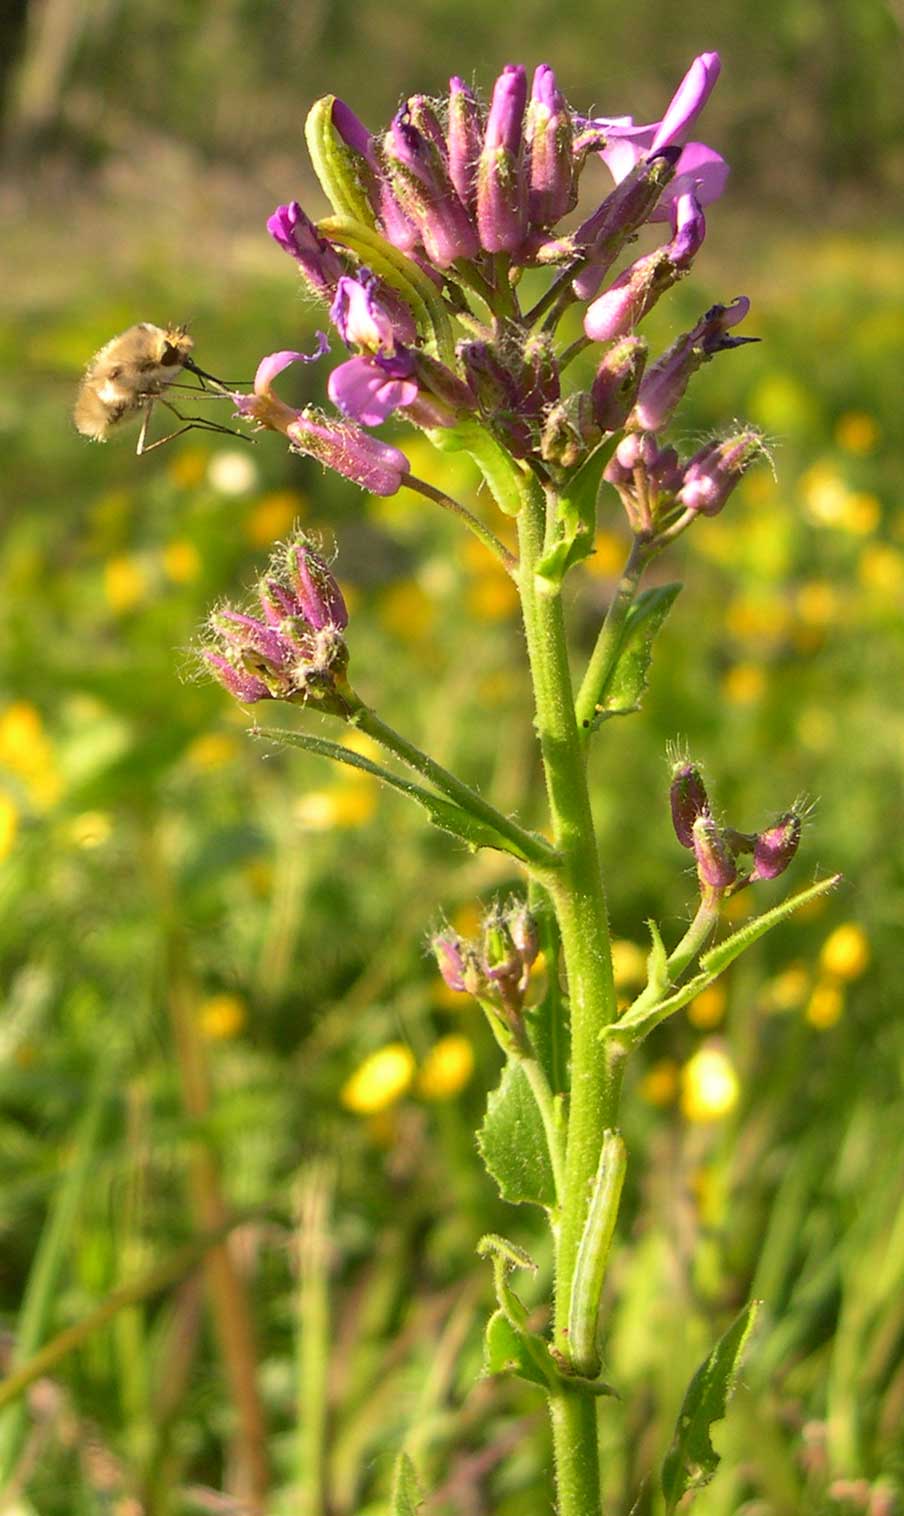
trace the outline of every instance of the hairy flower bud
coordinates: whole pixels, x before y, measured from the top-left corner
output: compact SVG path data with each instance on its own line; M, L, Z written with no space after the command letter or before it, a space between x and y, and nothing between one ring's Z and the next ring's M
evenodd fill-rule
M327 239L320 236L313 222L305 214L297 201L288 204L279 206L267 221L267 228L274 240L295 259L309 285L317 294L331 294L346 270L339 255Z
M754 867L750 877L752 881L774 879L785 871L793 859L798 849L802 830L802 817L797 811L792 810L781 817L771 826L756 836L753 847Z
M551 227L570 211L578 201L573 149L573 133L570 113L558 88L553 70L546 65L540 65L535 71L531 96L526 119L526 138L529 154L529 217L534 228Z
M690 331L680 336L644 376L634 410L627 423L631 427L647 431L658 431L667 425L684 394L692 374L718 352L757 341L753 338L729 337L728 331L746 317L750 302L746 297L739 297L728 305L714 304Z
M476 213L477 181L477 167L483 135L484 125L480 108L471 91L459 77L453 77L450 81L447 140L447 149L449 176L462 204L472 213Z
M417 228L430 261L442 270L459 259L471 259L479 249L476 230L450 179L444 157L445 144L435 117L419 96L414 101L419 102L419 126L412 117L412 101L397 114L383 140L383 155L392 190L404 214Z
M737 880L737 867L735 859L716 822L709 814L700 814L694 822L692 828L692 844L696 859L698 875L702 886L714 890L724 890Z
M678 499L685 508L707 516L714 516L720 512L744 473L765 451L761 435L752 428L748 428L721 442L713 442L706 445L686 464Z
M582 460L601 437L601 430L595 419L591 393L584 391L578 391L569 395L552 407L546 418L541 439L541 455L545 461L570 469Z
M694 825L700 816L709 816L710 810L708 797L699 767L690 761L682 761L674 765L670 791L670 801L672 820L677 839L687 849L694 849Z
M477 209L478 228L482 247L489 252L516 252L524 240L528 224L528 185L523 158L523 121L527 95L526 72L522 66L507 65L495 84L478 166Z
M644 370L648 349L647 342L635 336L629 336L616 343L604 356L599 365L591 389L594 418L602 432L614 432L623 426L635 400Z

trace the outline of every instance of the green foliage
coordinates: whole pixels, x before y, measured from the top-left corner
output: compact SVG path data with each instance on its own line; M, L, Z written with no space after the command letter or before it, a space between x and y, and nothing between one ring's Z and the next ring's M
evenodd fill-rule
M411 1459L404 1452L399 1455L395 1468L391 1504L392 1516L416 1516L422 1504L417 1478Z
M655 640L682 587L676 583L645 590L639 594L628 612L613 668L597 703L598 714L596 724L610 716L630 714L639 709L645 689Z
M683 1400L672 1444L663 1463L661 1484L666 1504L666 1516L672 1516L686 1492L701 1488L711 1481L719 1462L719 1456L712 1444L710 1434L713 1424L724 1418L737 1378L748 1341L761 1303L755 1300L742 1310L694 1375Z
M485 1118L478 1134L478 1144L487 1169L495 1180L504 1199L514 1204L525 1202L549 1208L555 1204L555 1187L551 1162L540 1112L524 1071L517 1061L509 1061L505 1067L499 1085L489 1096Z

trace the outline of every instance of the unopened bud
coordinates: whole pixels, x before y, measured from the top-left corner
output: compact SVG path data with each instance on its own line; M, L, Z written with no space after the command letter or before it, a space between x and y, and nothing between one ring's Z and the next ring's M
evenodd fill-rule
M802 818L798 812L790 811L776 821L773 825L757 835L753 847L754 867L750 877L752 881L774 879L786 870L798 850L802 829Z
M670 802L673 825L678 840L684 848L692 849L694 845L693 826L700 816L708 816L710 812L708 797L699 767L691 762L682 762L674 766L670 791Z
M698 875L701 883L704 887L715 890L724 890L734 883L737 877L737 867L734 857L714 819L709 814L700 814L692 826L692 844L696 859Z
M622 427L635 401L646 361L648 348L644 339L629 335L615 344L604 356L599 366L591 389L594 417L600 429L605 432L614 432Z
M685 508L712 517L720 512L744 473L765 451L761 435L749 427L742 432L721 442L710 443L700 450L686 465L677 499Z
M595 420L591 392L577 391L568 396L549 411L543 430L541 442L541 456L546 461L567 469L575 466L601 438L601 431Z
M496 80L478 167L477 214L481 245L489 252L515 252L525 238L528 221L528 184L523 155L523 121L527 95L526 73L521 65L508 65Z

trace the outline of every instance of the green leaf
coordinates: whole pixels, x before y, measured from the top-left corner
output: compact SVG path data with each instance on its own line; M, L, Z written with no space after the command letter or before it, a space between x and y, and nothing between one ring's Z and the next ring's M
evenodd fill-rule
M367 757L341 745L311 734L285 729L254 728L252 733L259 738L286 745L299 747L365 772L410 798L424 808L434 824L465 842L472 850L487 847L503 851L526 861L528 856L517 844L497 831L490 823L477 819L450 801L436 795L414 782L393 773Z
M339 135L333 123L332 114L336 96L326 95L314 103L309 112L305 126L305 136L312 163L325 195L338 215L351 217L371 227L375 224L375 216L364 186L362 171L365 166L359 156L352 151Z
M722 972L753 943L800 908L835 888L841 878L841 874L836 874L816 883L782 902L774 908L751 921L703 955L700 960L701 968L714 976Z
M673 1441L663 1463L661 1481L666 1504L666 1516L672 1516L686 1492L699 1489L711 1481L720 1460L710 1438L710 1427L725 1416L728 1402L733 1392L741 1363L761 1302L753 1300L736 1318L691 1380L680 1411Z
M597 724L608 716L630 714L638 709L646 686L654 641L682 587L679 582L645 590L635 601L628 612L615 665L598 702Z
M660 931L656 922L650 918L647 923L652 945L647 960L647 989L658 996L664 995L669 988L669 977L667 955Z
M523 1334L514 1328L501 1308L491 1316L486 1329L485 1339L484 1372L487 1376L511 1373L548 1390L553 1378L553 1372L546 1374L541 1366L546 1350L540 1339Z
M486 1115L478 1136L478 1144L487 1169L495 1180L504 1199L514 1204L531 1203L552 1209L556 1202L553 1172L540 1113L526 1076L518 1063L510 1061L505 1067L499 1086L489 1096Z
M432 282L414 262L382 238L372 227L372 220L366 224L352 213L324 219L318 225L318 231L332 242L348 249L375 274L398 293L411 309L417 324L425 333L436 357L447 363L454 362L454 343L451 323L439 292Z
M390 1509L393 1516L416 1516L422 1503L417 1479L412 1461L406 1453L401 1452L395 1463Z
M602 471L614 450L619 436L614 436L590 455L563 488L559 496L556 509L558 532L557 540L544 552L537 565L537 575L557 585L570 567L592 554L594 550L597 506Z
M497 1234L487 1234L478 1242L477 1252L479 1257L490 1259L493 1265L495 1287L499 1307L514 1329L519 1330L525 1327L529 1313L521 1300L508 1284L507 1273L515 1267L536 1273L537 1265L524 1250Z

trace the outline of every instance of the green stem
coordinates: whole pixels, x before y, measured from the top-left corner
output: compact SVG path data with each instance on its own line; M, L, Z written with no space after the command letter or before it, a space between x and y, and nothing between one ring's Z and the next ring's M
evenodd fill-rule
M534 572L543 550L546 524L543 498L538 485L522 487L523 504L519 515L520 561L519 581L536 706L536 722L542 752L555 841L563 860L561 871L548 885L559 924L571 1009L571 1088L561 1220L556 1273L555 1332L557 1350L568 1358L568 1328L574 1272L605 1129L617 1127L621 1058L605 1056L600 1040L603 1029L615 1019L616 1011L606 905L568 661L563 612L559 591ZM561 1516L595 1516L600 1512L596 1418L592 1397L576 1388L551 1401Z
M667 959L670 983L674 984L702 950L719 920L718 897L709 896L702 899L694 918L687 931Z
M402 485L440 505L463 520L469 529L499 560L509 574L513 576L517 563L515 557L483 522L467 508L444 492L415 476L408 474L402 481Z
M567 1391L550 1397L549 1405L554 1451L558 1516L595 1516L601 1512L600 1477L598 1445L597 1406L595 1398L575 1391Z
M361 704L354 711L353 720L359 728L408 766L426 778L443 794L468 813L494 827L499 833L513 842L530 861L531 865L543 875L555 869L559 861L554 849L540 837L527 831L483 799L479 794L380 719L371 709Z
M531 1056L516 1055L533 1093L543 1124L551 1161L557 1201L557 1205L561 1206L564 1193L564 1163L565 1157L562 1126L559 1119L553 1094L545 1074L537 1059Z
M576 702L577 721L585 744L592 728L593 721L617 662L628 613L633 602L642 575L651 555L649 544L639 538L635 538L632 548L584 675Z

